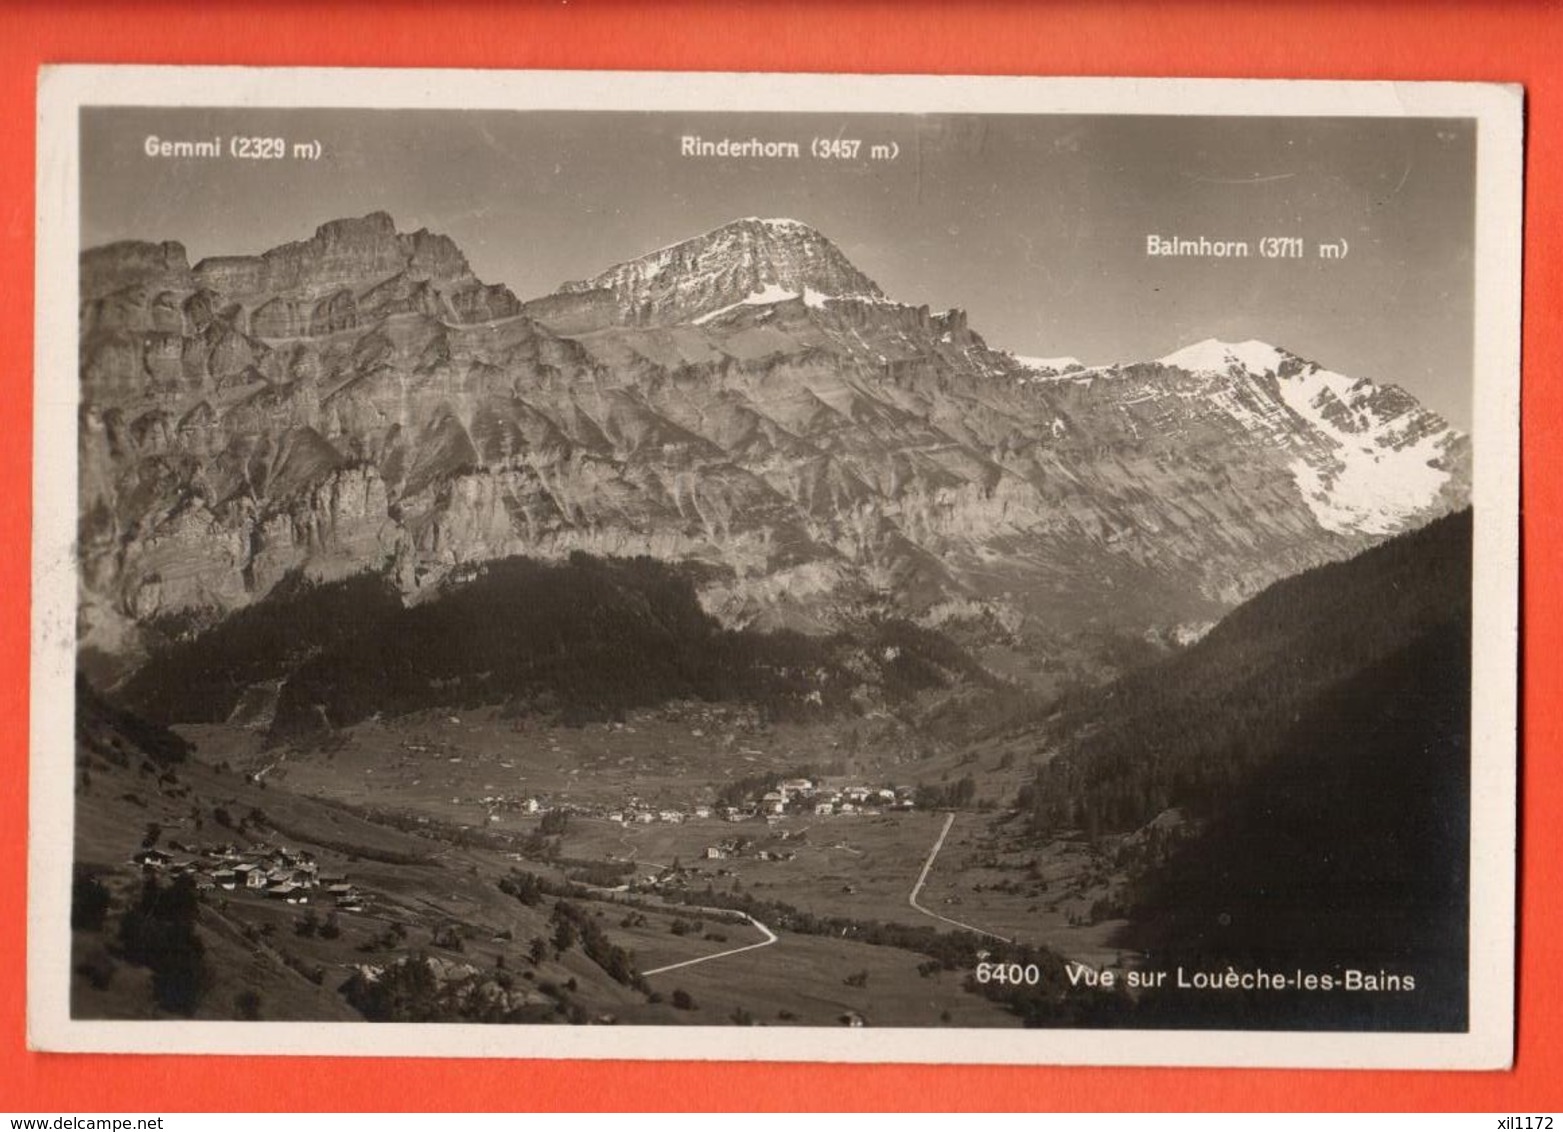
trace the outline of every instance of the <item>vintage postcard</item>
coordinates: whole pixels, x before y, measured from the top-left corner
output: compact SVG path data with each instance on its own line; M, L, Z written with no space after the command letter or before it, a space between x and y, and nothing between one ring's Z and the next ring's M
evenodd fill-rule
M1482 85L59 67L40 75L29 1036L47 1050L1213 1065L1503 1067L1512 1059L1517 620L1521 91Z

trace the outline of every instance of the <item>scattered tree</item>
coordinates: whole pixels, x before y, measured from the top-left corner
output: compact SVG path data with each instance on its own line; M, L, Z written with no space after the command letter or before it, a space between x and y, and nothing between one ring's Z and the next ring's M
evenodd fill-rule
M212 980L205 959L205 947L195 928L198 912L198 896L191 877L181 876L165 889L154 876L146 879L139 902L121 918L120 943L127 961L151 968L153 976L152 987L155 1000L162 1008L188 1017L194 1014Z
M71 914L71 930L84 931L102 931L111 902L111 896L107 888L95 877L79 870L73 878Z
M554 809L543 814L540 825L540 832L546 835L560 835L567 831L569 820L569 816L564 810Z

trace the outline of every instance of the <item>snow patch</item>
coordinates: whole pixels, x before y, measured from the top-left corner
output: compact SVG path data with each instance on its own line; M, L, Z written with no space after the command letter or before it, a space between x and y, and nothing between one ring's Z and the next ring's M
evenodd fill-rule
M839 296L818 291L806 285L801 292L788 289L773 282L752 293L740 301L707 313L692 320L692 325L702 325L743 306L766 306L801 298L808 307L815 309L825 309L828 304L844 298L850 298L868 302L882 302L869 296Z
M1284 404L1333 444L1332 460L1321 468L1300 456L1289 466L1298 487L1320 525L1332 531L1389 534L1399 529L1406 516L1436 503L1450 473L1431 464L1442 457L1455 432L1445 428L1398 449L1380 443L1381 436L1401 419L1380 420L1364 403L1362 394L1373 386L1358 379L1315 367L1278 383ZM1324 410L1338 401L1352 411L1357 430L1347 430L1325 416Z
M800 294L774 283L770 283L761 289L752 293L740 301L707 313L693 320L692 325L702 325L720 316L743 306L763 306L796 299ZM804 294L806 302L811 293L815 300L810 305L821 306L826 297L805 287Z

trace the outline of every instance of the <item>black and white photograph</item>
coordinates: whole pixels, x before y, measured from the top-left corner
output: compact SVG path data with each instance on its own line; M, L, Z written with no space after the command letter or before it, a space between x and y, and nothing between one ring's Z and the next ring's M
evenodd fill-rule
M882 1060L1498 1066L1511 1050L1518 477L1519 96L1481 86L641 75L490 75L63 68L44 76L39 235L30 1032L40 1048Z

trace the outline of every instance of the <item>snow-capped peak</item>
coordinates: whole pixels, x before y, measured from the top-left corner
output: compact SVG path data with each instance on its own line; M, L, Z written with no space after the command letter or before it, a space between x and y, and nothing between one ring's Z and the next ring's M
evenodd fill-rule
M1253 339L1231 344L1212 338L1187 346L1159 359L1160 364L1193 372L1223 373L1235 366L1256 374L1278 371L1283 362L1291 356L1287 352L1267 343Z
M1322 528L1341 533L1387 534L1401 528L1406 516L1434 509L1449 483L1464 437L1397 387L1342 374L1258 340L1230 343L1208 338L1158 360L1163 365L1219 379L1199 393L1257 434L1292 450L1288 464L1299 491ZM1258 391L1248 378L1268 376L1278 379L1272 387Z
M562 293L604 290L613 292L632 322L664 324L702 320L740 305L776 302L787 296L803 295L813 306L830 297L848 297L877 301L884 297L875 283L856 268L824 235L805 223L793 219L747 217L620 264L591 279L564 285Z

